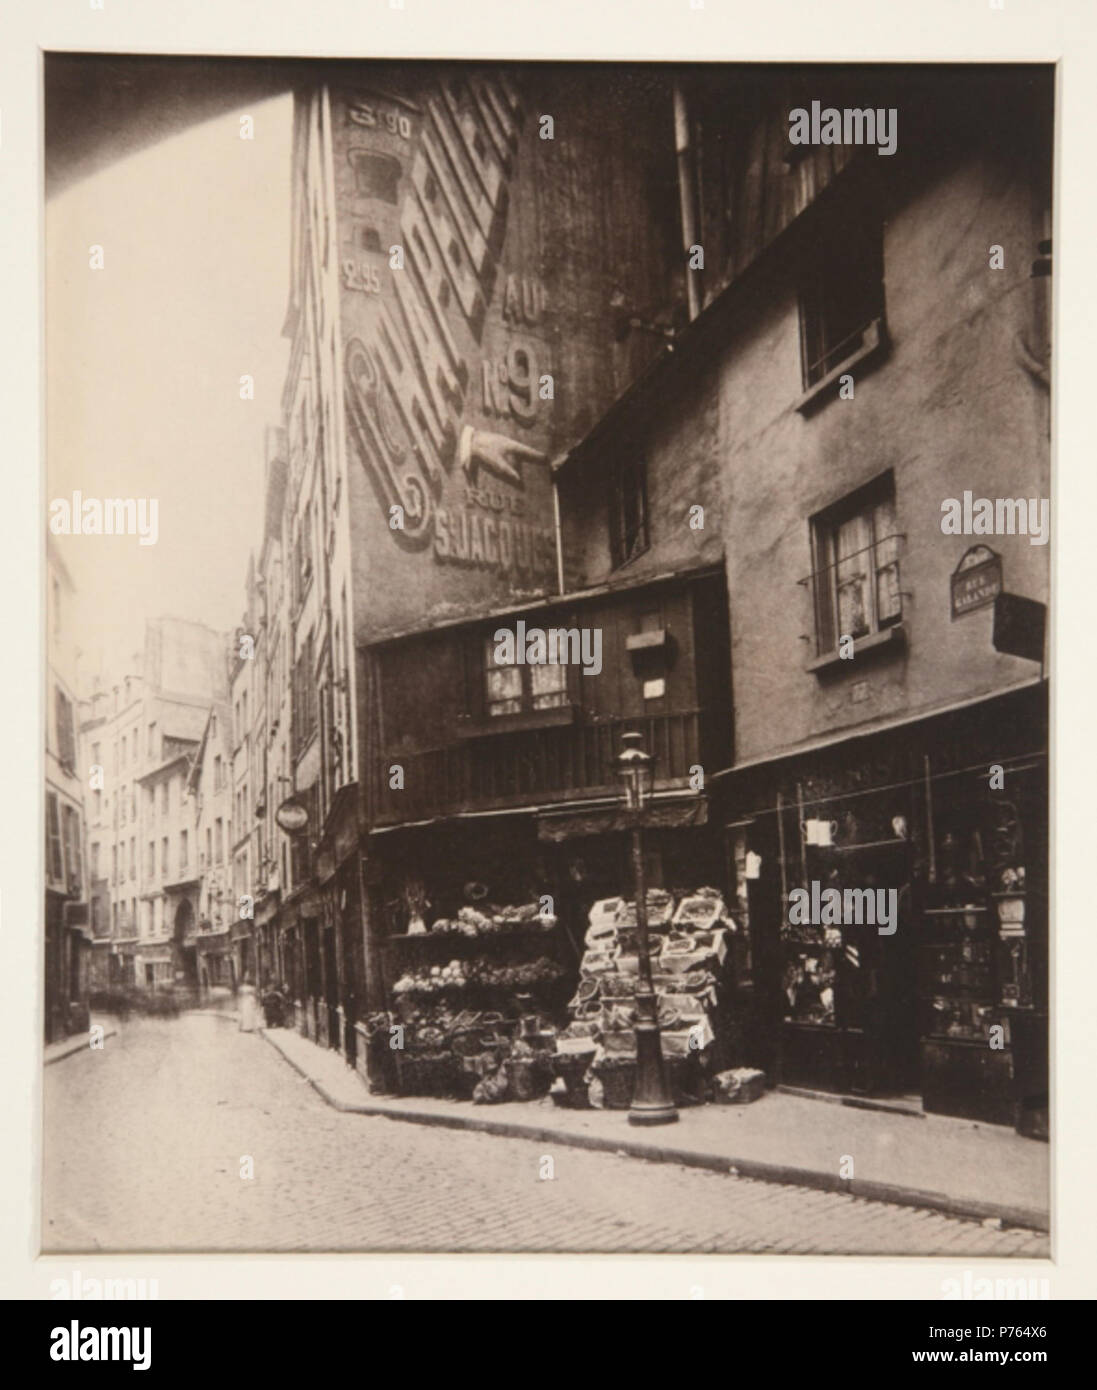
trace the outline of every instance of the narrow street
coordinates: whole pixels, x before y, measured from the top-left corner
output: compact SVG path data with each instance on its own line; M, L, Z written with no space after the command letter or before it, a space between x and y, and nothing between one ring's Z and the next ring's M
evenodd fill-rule
M528 1251L933 1254L964 1256L1046 1256L1047 1240L1038 1233L993 1229L926 1211L606 1154L336 1112L257 1034L241 1034L233 1023L210 1016L188 1015L176 1020L130 1020L98 1051L84 1051L45 1069L44 1251ZM553 1180L541 1178L545 1155L553 1159Z

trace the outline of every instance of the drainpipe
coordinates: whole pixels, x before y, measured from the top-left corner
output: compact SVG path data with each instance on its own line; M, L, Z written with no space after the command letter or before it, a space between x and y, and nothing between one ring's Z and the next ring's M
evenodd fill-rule
M690 248L698 243L698 228L689 116L684 90L676 81L673 92L675 136L683 244L685 256L687 297L689 317L691 321L699 315L702 305L701 271L689 269Z
M557 578L557 592L562 595L564 591L564 571L562 541L562 532L558 482L557 477L553 473L552 482Z

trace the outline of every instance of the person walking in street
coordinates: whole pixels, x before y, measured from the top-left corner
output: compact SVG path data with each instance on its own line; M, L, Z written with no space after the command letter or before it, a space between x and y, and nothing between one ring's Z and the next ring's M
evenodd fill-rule
M251 974L247 973L238 993L239 1007L239 1030L245 1032L254 1032L258 1025L258 1013L256 989Z

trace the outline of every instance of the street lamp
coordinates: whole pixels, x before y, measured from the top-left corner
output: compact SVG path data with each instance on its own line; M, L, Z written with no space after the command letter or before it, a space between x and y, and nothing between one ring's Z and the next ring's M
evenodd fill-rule
M639 986L636 992L636 1072L633 1098L628 1117L631 1124L653 1125L676 1122L679 1118L667 1083L661 1047L656 997L651 974L642 842L642 829L646 805L651 799L654 782L654 757L644 750L640 733L630 732L622 735L622 750L616 759L617 771L624 788L626 811L631 822L632 850L639 949Z

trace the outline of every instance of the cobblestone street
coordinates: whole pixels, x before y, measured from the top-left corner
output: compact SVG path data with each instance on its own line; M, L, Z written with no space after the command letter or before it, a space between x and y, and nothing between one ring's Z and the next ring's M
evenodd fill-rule
M231 1022L195 1014L171 1021L132 1020L99 1051L87 1050L45 1070L44 1251L299 1250L719 1252L921 1254L1046 1257L1047 1238L1037 1233L988 1229L975 1222L911 1208L524 1140L443 1129L334 1111L258 1034L241 1034ZM546 1154L553 1162L553 1180L540 1177ZM254 1177L242 1177L250 1158Z

